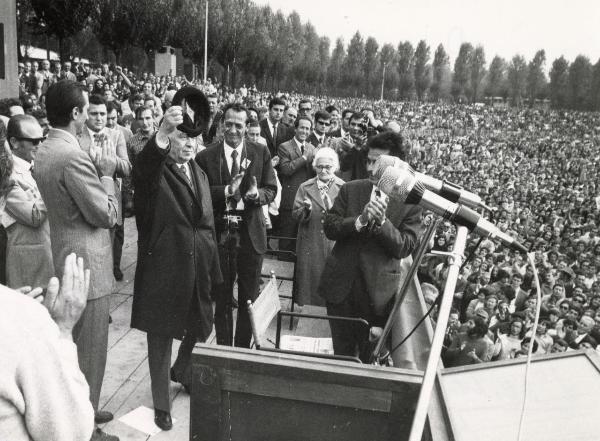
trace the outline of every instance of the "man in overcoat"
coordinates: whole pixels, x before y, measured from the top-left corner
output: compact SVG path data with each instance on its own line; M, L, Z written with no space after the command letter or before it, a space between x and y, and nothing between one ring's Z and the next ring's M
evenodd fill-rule
M133 180L136 191L134 197L138 235L138 258L136 271L131 326L147 333L149 363L156 424L164 430L172 428L169 394L169 378L187 383L188 366L192 350L197 340L205 341L211 332L213 324L211 286L222 282L216 243L211 195L207 176L193 160L197 149L197 137L201 134L208 108L204 95L193 87L184 87L173 98L174 105L167 110L159 130L137 157L133 171ZM172 338L182 339L176 362L170 371Z

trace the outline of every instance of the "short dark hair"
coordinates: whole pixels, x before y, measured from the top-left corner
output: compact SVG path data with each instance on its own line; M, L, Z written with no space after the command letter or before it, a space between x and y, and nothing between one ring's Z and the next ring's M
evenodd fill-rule
M315 113L314 118L315 122L316 122L320 119L326 120L327 121L331 120L331 116L327 111L321 110L319 110Z
M144 101L144 95L143 95L139 93L135 93L132 97L132 102L137 101Z
M21 101L17 98L7 98L0 100L0 115L7 116L5 117L10 117L10 107L15 106L22 106L22 105Z
M348 113L353 114L355 113L354 110L347 108L345 109L343 109L341 113L342 119L346 118L345 117Z
M135 112L135 118L136 120L141 119L141 117L142 113L146 111L150 111L152 115L152 110L150 107L143 105L139 107L138 107Z
M243 104L233 102L235 103L230 103L225 106L222 111L221 122L225 122L225 116L228 111L231 110L237 113L245 112L247 116L247 109Z
M248 128L252 128L256 127L260 128L260 125L258 121L257 121L251 120L253 121L248 122L247 126Z
M38 120L40 119L47 118L47 114L45 110L41 109L36 109L31 112L31 116L32 116Z
M107 113L111 113L114 109L115 111L116 109L117 115L122 115L122 111L121 106L116 100L111 100L113 101L107 101L106 105L107 109Z
M286 104L285 101L280 98L276 97L275 97L270 100L268 108L271 110L273 106L277 105L281 105L285 107Z
M329 112L327 113L332 113L334 111L338 111L339 113L339 109L334 105L327 105L329 106L325 107L325 111Z
M89 98L89 104L92 105L104 105L108 108L106 99L102 96L98 94L91 94Z
M353 112L350 118L350 120L364 120L364 116L361 113L357 112Z
M71 121L71 114L74 108L78 108L81 112L86 104L83 85L71 80L63 80L51 85L46 92L46 109L49 123L54 127L65 127L69 125Z
M402 135L398 134L398 133L386 131L378 134L368 139L367 146L370 149L377 149L387 151L390 156L394 156L405 161L408 156L408 148L405 144Z
M299 125L299 121L304 120L309 122L312 129L313 123L313 121L309 117L300 115L302 116L297 117L294 123L294 127L297 128Z
M308 99L304 98L306 99L302 99L299 101L298 108L300 108L300 105L305 104L307 103L311 105L311 110L312 108L312 102Z

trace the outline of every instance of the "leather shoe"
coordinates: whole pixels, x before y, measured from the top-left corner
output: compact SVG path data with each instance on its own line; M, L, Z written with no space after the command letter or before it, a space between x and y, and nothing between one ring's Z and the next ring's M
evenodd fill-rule
M100 429L96 428L92 434L90 441L120 441L120 439L116 436L108 434L104 432Z
M113 271L114 277L116 280L117 281L122 281L124 277L123 272L119 269L121 268L115 268Z
M171 366L170 373L170 377L171 381L178 383L179 383L183 386L185 391L189 394L190 394L190 386L180 381L179 380L173 368Z
M114 417L112 413L107 411L106 411L99 410L95 412L95 422L98 424L103 424L113 420Z
M159 409L155 409L155 416L154 421L157 426L162 430L167 431L172 428L172 421L170 413Z

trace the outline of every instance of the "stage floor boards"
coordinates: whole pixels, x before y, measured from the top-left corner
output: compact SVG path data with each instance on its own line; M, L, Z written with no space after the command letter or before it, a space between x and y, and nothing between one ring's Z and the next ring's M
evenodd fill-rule
M189 440L189 396L180 385L171 382L172 410L172 417L177 420L171 431L159 433L151 437L118 421L120 417L140 406L153 408L147 355L146 334L140 331L130 328L130 322L134 277L137 254L137 234L134 218L127 218L125 222L125 240L121 268L124 274L124 279L116 284L110 300L112 323L109 327L108 357L100 402L100 407L113 413L115 417L114 421L100 426L108 433L119 436L121 441L164 440ZM276 274L291 276L293 272L293 264L276 260L264 259L263 275L274 269ZM323 321L313 322L311 328L315 336L328 336L329 330L327 323ZM279 281L279 290L282 295L291 296L292 283L288 281ZM275 319L267 333L267 339L274 342L275 338ZM283 310L289 310L290 299L281 298ZM309 307L311 313L325 313L324 308ZM176 339L173 346L173 362L176 356L179 343ZM288 331L288 321L284 318L284 332L293 334L296 330ZM208 341L215 344L214 330Z

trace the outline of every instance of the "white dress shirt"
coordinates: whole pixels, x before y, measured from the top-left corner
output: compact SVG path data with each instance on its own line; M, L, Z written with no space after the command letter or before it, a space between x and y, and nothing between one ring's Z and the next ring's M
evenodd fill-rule
M240 170L242 169L241 164L243 148L243 140L238 146L234 148L230 146L224 141L224 151L228 169L231 173L233 163L233 159L231 155L234 150L238 152L236 160L238 166ZM244 203L243 198L237 202L237 206L233 209L238 210L244 210ZM225 194L226 198L233 196L229 191L229 184L225 188Z

